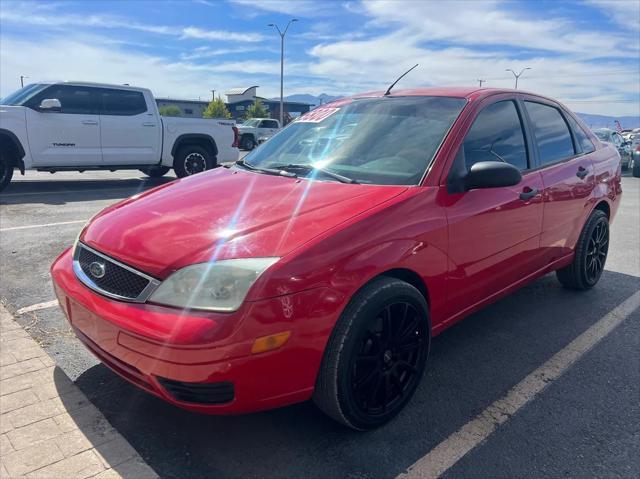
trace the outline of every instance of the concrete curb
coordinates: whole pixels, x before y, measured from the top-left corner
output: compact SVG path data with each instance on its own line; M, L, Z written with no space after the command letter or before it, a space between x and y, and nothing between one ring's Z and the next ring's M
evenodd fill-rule
M72 381L58 368L45 352L12 317L0 304L0 478L90 478L108 479L123 478L150 479L159 477L144 461L128 442L118 433Z

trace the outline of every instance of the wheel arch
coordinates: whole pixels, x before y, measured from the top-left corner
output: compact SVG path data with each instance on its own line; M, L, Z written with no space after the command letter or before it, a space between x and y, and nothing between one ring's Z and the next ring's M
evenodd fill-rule
M607 201L603 199L598 202L595 206L593 210L598 210L603 211L606 215L608 219L611 219L611 208Z
M218 150L216 142L211 136L206 134L193 133L191 134L184 134L179 136L175 141L171 150L171 153L174 158L177 152L182 146L189 145L196 145L213 150L214 157L218 155Z
M405 282L416 288L423 296L428 306L432 303L430 303L429 291L427 286L423 279L419 274L412 270L407 268L395 268L383 272L368 281L365 285L374 280L380 277L391 277Z
M5 129L0 129L0 149L3 151L8 151L12 158L16 167L20 170L21 174L25 174L25 165L23 159L25 155L25 151L20 141L14 133Z

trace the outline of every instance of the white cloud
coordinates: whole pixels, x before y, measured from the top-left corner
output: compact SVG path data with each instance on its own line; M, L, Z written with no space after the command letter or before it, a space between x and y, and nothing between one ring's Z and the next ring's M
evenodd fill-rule
M20 7L8 9L4 8L0 10L0 22L7 22L22 25L32 25L49 29L70 27L81 28L125 29L154 34L177 36L184 38L240 42L260 42L266 37L261 34L248 32L243 33L220 30L207 30L190 26L185 27L161 25L155 25L137 22L127 18L113 15L79 15L45 11L41 13L25 11Z
M264 11L303 17L310 17L327 16L334 13L336 5L340 5L337 1L325 0L320 2L312 0L264 0L260 1L252 0L230 0L231 2L248 9L259 9Z
M362 3L373 22L380 25L399 25L407 36L411 36L415 41L448 41L470 46L485 45L498 45L528 49L537 49L560 53L580 54L593 56L606 52L608 56L628 56L630 50L637 52L639 47L625 35L576 30L567 20L534 18L509 11L513 3L494 0L456 1L432 1L416 2L409 0L400 0L392 2L381 0L368 0Z
M621 26L628 29L640 30L640 2L636 0L588 0L588 3L601 9L603 13Z
M4 36L0 40L2 47L2 55L0 59L0 95L4 96L18 88L20 75L28 75L32 82L46 80L79 80L121 84L125 83L150 88L157 96L195 99L199 97L208 99L212 88L223 90L231 86L244 85L247 81L246 75L230 71L215 71L205 66L181 62L172 62L162 57L136 53L111 45L87 44L84 39L68 38L61 38L44 42L36 42Z

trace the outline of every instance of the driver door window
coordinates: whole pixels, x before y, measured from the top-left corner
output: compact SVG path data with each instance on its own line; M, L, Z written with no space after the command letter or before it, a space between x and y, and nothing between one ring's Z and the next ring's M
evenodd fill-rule
M489 106L479 113L464 141L463 147L466 166L468 170L474 163L481 161L502 161L512 164L522 171L529 168L527 151L519 114L513 101L500 101Z

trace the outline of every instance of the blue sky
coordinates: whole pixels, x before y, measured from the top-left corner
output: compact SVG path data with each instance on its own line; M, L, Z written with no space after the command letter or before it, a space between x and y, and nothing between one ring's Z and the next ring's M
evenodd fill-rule
M640 2L636 0L531 1L470 0L462 1L371 0L329 1L285 0L31 1L3 0L0 4L0 95L4 96L18 87L20 74L32 80L80 80L135 84L151 88L157 96L184 98L210 98L212 88L221 93L232 87L258 85L260 96L277 96L279 91L279 37L267 23L285 24L294 17L299 19L287 33L285 93L343 94L382 89L411 64L420 63L420 67L402 81L402 86L435 85L475 85L479 77L487 80L484 86L513 87L513 77L505 69L533 68L521 77L520 87L560 99L579 112L638 116L640 109Z

